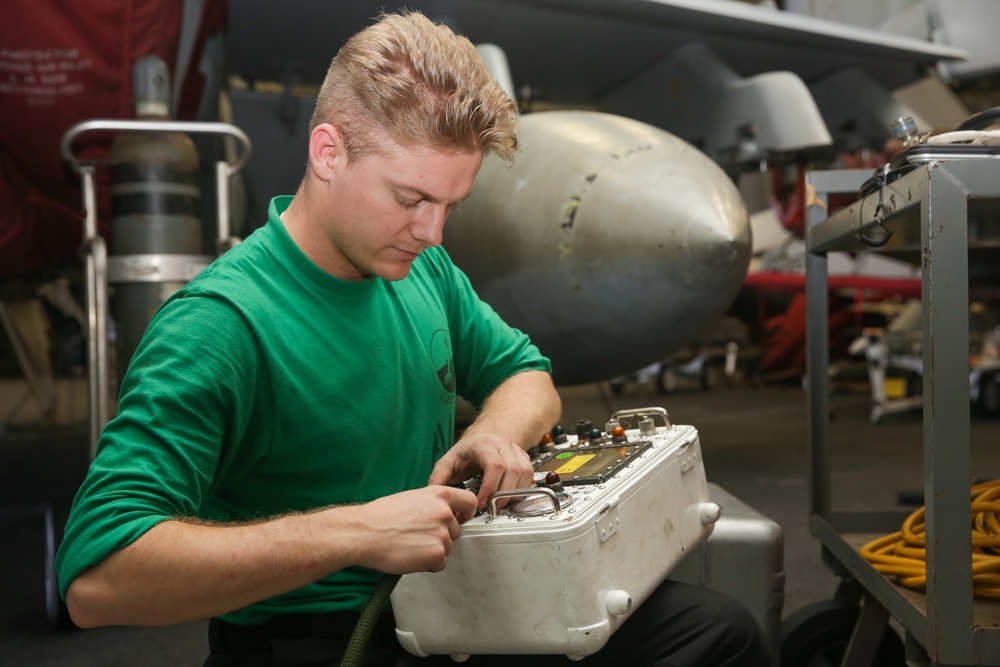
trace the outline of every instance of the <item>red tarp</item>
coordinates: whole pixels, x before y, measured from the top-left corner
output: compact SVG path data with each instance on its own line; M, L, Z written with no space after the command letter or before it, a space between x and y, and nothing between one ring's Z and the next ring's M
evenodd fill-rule
M134 62L145 55L158 54L172 70L176 59L184 3L177 0L104 0L95 3L70 0L4 0L4 16L0 24L0 279L26 275L43 268L76 263L79 257L83 219L80 178L64 161L59 143L66 130L79 121L101 118L113 119L134 117L130 75ZM190 72L197 66L210 23L213 30L221 28L224 2L206 2ZM91 158L106 157L112 137L95 137L79 143L75 155ZM97 171L101 233L107 236L109 202L107 169ZM188 77L181 100L182 119L198 106L190 97L200 98L202 82Z

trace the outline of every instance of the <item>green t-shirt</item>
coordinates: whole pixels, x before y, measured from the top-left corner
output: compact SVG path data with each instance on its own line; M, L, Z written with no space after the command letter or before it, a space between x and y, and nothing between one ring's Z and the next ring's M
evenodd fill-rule
M94 462L75 500L57 560L61 593L86 568L134 541L159 522L179 516L224 521L250 520L335 504L362 502L425 485L435 462L454 441L454 404L457 393L479 406L504 379L527 369L551 370L548 362L522 333L506 325L476 294L442 248L427 249L415 260L407 278L393 282L372 277L359 281L343 281L322 271L297 248L279 219L292 197L272 200L268 224L215 262L162 305L154 317L123 382L118 414L103 430ZM257 623L277 613L362 609L379 574L357 566L225 616L234 623Z

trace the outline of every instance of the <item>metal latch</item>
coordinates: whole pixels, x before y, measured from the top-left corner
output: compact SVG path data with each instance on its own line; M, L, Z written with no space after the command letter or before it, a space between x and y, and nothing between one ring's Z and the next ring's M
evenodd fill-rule
M690 443L677 455L680 461L681 471L682 474L687 472L694 466L697 461L698 455L698 448L690 446Z
M615 496L602 508L597 518L596 526L597 525L599 541L603 543L618 531L620 523L618 508L620 497Z

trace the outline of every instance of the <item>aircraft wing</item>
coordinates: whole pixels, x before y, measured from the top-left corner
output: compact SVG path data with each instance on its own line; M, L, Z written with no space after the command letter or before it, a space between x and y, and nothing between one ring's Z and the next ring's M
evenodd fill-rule
M320 82L330 59L344 41L381 11L411 7L454 27L475 43L495 43L506 51L515 87L531 86L535 99L566 105L592 105L680 47L695 41L703 43L743 77L774 71L791 71L808 84L843 69L859 68L886 88L894 88L924 76L924 68L938 61L966 58L965 51L916 39L729 0L425 0L341 3L316 0L292 0L278 4L264 0L244 0L231 4L227 58L232 71L248 79L281 80L283 72L293 72L302 82Z

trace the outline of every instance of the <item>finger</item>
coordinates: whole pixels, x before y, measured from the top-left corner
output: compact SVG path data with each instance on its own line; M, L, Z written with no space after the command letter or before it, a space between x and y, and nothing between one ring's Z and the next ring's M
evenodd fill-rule
M523 489L529 487L534 481L534 470L531 466L531 457L522 449L513 444L509 452L504 475L500 482L500 489Z
M446 496L451 512L455 519L456 530L459 530L458 525L472 518L475 514L477 507L477 497L471 491L447 487L451 493Z
M461 530L460 521L457 516L448 523L448 527L450 540L446 546L446 553L450 553L451 543L458 539L461 535Z
M500 487L501 481L503 477L504 465L497 463L484 468L477 498L478 506L485 508L490 498ZM498 507L502 507L506 503L506 499L501 499L498 503Z
M436 463L428 480L428 485L446 485L458 480L453 480L454 472L454 465L451 456L447 454Z
M517 446L512 444L509 449L504 452L504 464L503 473L498 484L498 490L505 490L527 488L533 484L533 470L529 455Z

